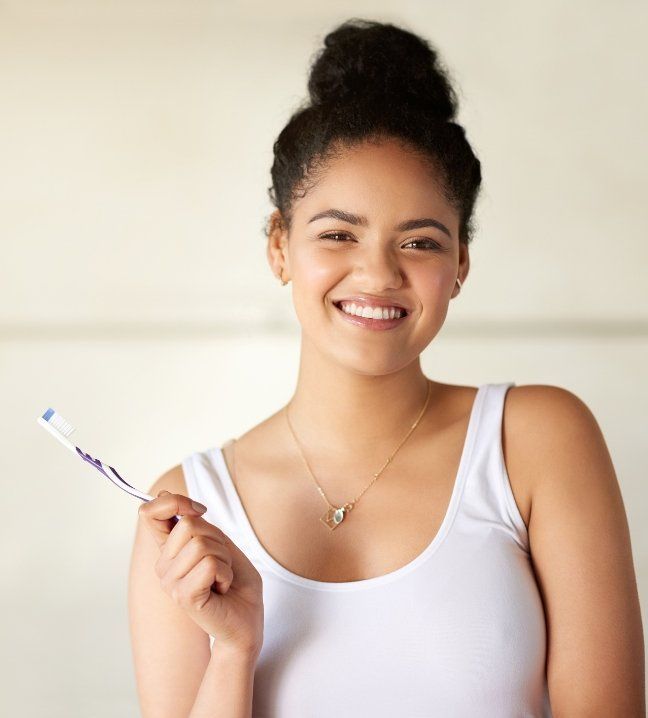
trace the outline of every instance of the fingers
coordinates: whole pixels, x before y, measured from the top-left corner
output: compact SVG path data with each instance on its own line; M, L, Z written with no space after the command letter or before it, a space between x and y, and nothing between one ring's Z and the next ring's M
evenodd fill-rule
M188 515L182 518L172 530L161 549L163 556L168 559L172 559L176 557L187 543L195 537L205 536L210 538L219 542L224 546L229 548L231 544L224 532L200 516Z
M161 555L156 565L156 572L160 578L164 590L172 594L177 583L183 579L191 579L183 583L183 591L202 591L204 596L206 591L216 581L219 593L226 593L234 577L232 566L232 556L230 552L220 541L205 535L199 535L191 538L174 558L169 559ZM211 579L205 584L207 578Z
M186 575L178 580L167 583L168 593L176 604L189 611L200 611L209 600L210 596L214 592L222 595L228 591L234 576L232 568L212 555L206 555Z
M248 584L256 584L260 579L258 571L245 554L221 529L208 522L194 511L184 513L188 501L191 506L190 498L180 495L166 493L150 502L150 504L174 497L170 505L165 509L160 508L158 513L168 516L182 513L182 519L173 525L170 519L158 519L153 517L149 521L149 525L166 560L170 561L177 555L185 544L195 535L204 535L215 539L224 545L230 553L232 569L241 585ZM146 511L147 507L141 507L140 512Z
M234 572L231 565L213 556L208 555L203 558L192 570L178 581L178 595L189 603L192 608L200 609L205 602L204 587L209 587L210 593L212 590L221 595L227 593L234 579ZM199 599L201 605L196 605Z
M164 491L161 491L156 498L140 505L138 513L140 518L145 521L146 526L153 534L159 547L167 541L169 535L175 526L182 523L175 519L175 515L190 517L196 517L207 509L200 504L192 501L189 497Z

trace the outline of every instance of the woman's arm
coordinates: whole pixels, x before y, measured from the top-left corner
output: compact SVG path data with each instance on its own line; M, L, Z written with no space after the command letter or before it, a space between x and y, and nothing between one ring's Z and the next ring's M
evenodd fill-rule
M508 421L517 456L524 457L524 473L532 492L529 533L532 558L546 611L548 627L547 678L553 714L556 718L643 718L645 713L644 656L643 630L627 520L622 497L611 459L598 423L589 409L577 396L562 388L543 385L520 386L510 397Z
M209 635L203 630L162 590L154 565L160 556L160 549L141 518L138 518L130 566L128 586L128 606L133 662L142 718L184 718L189 715L211 657ZM181 466L176 466L158 479L148 491L154 497L161 489L186 495L186 486Z
M215 644L213 652L191 712L188 718L251 718L255 666L258 656L242 654L228 655L226 651L220 651Z

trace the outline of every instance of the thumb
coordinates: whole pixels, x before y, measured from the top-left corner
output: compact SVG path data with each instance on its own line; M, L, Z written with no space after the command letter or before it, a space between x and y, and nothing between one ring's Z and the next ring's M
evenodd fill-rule
M167 539L169 534L178 521L177 516L188 515L200 515L208 509L201 504L193 501L188 497L181 494L175 494L165 490L161 490L156 497L139 506L139 516L152 532L160 547Z
M191 508L195 511L199 513L204 513L207 509L207 507L200 503L190 499ZM159 497L166 494L170 494L171 492L165 490L161 490L157 495ZM182 503L178 505L182 508L183 504ZM187 496L182 498L188 498Z

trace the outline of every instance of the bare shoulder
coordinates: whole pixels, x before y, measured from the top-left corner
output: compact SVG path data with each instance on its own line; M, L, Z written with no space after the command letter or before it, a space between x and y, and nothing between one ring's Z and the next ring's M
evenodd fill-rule
M159 492L163 490L182 495L187 497L187 488L182 465L178 464L164 472L155 482L148 491L149 495L156 497Z
M538 419L556 419L570 422L576 419L587 422L592 426L596 421L593 414L585 402L574 393L567 389L559 386L540 384L511 386L507 393L507 410L517 422L538 422Z
M513 450L510 458L530 488L532 497L529 530L531 557L547 617L548 633L547 676L552 707L556 715L645 715L644 660L641 618L628 524L623 499L612 460L599 424L587 404L572 392L561 387L546 385L510 387L506 404L507 437Z
M529 385L512 386L508 391L504 410L504 442L509 451L509 461L517 466L516 474L522 475L530 493L531 499L540 486L548 481L550 463L563 461L575 465L582 464L588 455L605 464L610 477L611 463L603 435L594 414L583 400L570 390L555 385L533 384ZM557 472L565 480L570 471Z

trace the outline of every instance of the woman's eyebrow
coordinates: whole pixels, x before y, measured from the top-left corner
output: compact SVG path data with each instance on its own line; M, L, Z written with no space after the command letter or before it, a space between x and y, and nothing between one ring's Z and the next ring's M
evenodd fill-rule
M346 222L355 225L368 226L368 221L366 217L339 209L331 208L315 214L307 223L310 223L323 218L331 218ZM441 230L452 240L452 235L446 226L437 220L432 218L422 218L406 220L398 224L394 229L401 232L428 227L433 227Z

